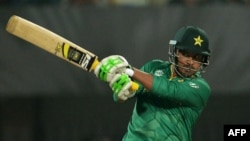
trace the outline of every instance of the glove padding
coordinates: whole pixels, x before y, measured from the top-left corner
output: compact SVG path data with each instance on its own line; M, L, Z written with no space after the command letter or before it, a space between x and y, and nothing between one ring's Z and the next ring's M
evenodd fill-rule
M97 66L94 71L95 75L100 79L104 81L109 82L113 79L116 74L119 73L123 72L129 65L126 59L123 57L119 55L112 55L110 56L105 58L101 60L101 61Z
M113 91L114 93L114 97L116 101L118 100L123 101L127 100L129 98L133 97L135 95L135 91L131 91L130 89L132 85L132 81L130 77L126 74L124 73L120 73L122 74L116 74L112 80L110 81L109 85Z

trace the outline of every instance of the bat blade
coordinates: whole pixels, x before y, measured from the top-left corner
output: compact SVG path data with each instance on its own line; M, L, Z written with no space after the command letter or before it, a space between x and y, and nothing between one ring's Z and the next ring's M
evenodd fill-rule
M20 38L46 51L68 62L77 66L84 70L89 71L89 72L94 70L97 65L99 64L98 57L98 56L87 50L77 45L72 42L53 32L43 27L23 18L16 15L12 15L14 16L11 16L7 24L6 28L7 32ZM131 90L136 91L139 87L137 83L133 82L131 89Z
M26 41L31 43L36 46L48 52L77 66L87 71L92 71L99 62L98 61L98 57L94 54L75 44L70 41L51 31L45 28L27 20L15 15L11 16L7 24L6 29L8 32Z

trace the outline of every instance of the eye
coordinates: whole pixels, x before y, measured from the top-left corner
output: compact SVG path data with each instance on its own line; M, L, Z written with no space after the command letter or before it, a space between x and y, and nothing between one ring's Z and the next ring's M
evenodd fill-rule
M203 60L203 56L201 55L196 55L192 58L195 60L201 62Z

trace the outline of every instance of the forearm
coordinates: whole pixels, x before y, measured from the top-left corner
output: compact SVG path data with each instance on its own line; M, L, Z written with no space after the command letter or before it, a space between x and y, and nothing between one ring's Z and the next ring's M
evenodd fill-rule
M131 76L133 79L141 83L147 90L151 90L152 89L153 81L153 76L150 74L142 71L138 69L134 68L134 70L133 68L134 72L133 76Z

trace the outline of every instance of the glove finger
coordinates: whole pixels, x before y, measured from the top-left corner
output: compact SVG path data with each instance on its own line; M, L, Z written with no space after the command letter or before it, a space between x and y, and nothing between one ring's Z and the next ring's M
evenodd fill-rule
M102 80L106 81L110 81L111 77L112 78L116 71L116 68L114 63L115 61L111 59L115 57L113 56L111 57L108 57L103 59L97 66L94 72L96 76Z
M132 83L133 82L129 83L125 86L124 87L121 91L117 94L119 99L123 100L123 101L128 99L129 98L133 97L135 94L135 92L132 92L129 90L132 84Z
M103 59L102 60L96 67L94 71L95 75L100 79L108 82L113 78L116 73L120 73L124 72L127 66L129 66L129 65L126 59L123 57L119 55L113 55L108 57L107 57Z
M131 83L131 79L127 76L129 75L123 74L116 74L112 80L110 82L110 86L114 92L114 93L118 94L122 89L130 83Z
M123 62L127 64L128 64L128 61L122 56L118 55L118 56L122 61Z
M130 83L125 84L122 88L120 92L120 93L123 92L128 91L129 93L129 90L132 84L132 82L128 82ZM126 94L127 94L127 93L126 92Z
M124 82L126 80L127 81L131 81L131 80L127 74L121 73L117 73L119 74L115 74L114 76L110 81L109 86L111 87L115 84L113 83L118 83L118 80L119 82L122 78Z
M108 59L108 57L107 57L103 59L102 59L100 63L98 64L94 70L94 75L95 73L96 77L101 78L103 77L100 77L100 71L102 71L101 68L103 68L103 65L106 64L106 63Z
M129 79L128 75L124 74L116 74L112 80L111 80L109 84L112 89L114 93L114 97L117 99L124 101L128 99L129 98L133 97L135 94L135 92L131 91L130 92L131 85L132 87L132 82L130 78Z
M117 95L119 99L124 101L128 99L129 98L125 95Z
M121 74L115 74L114 76L110 81L109 86L112 88L115 82L120 78Z
M106 73L106 79L104 79L108 82L110 82L114 77L116 75L116 71L115 70L117 69L113 68L109 71L111 72Z
M124 72L128 65L127 63L122 62L122 63L115 66L116 70L115 68L116 72L114 73L120 73Z

